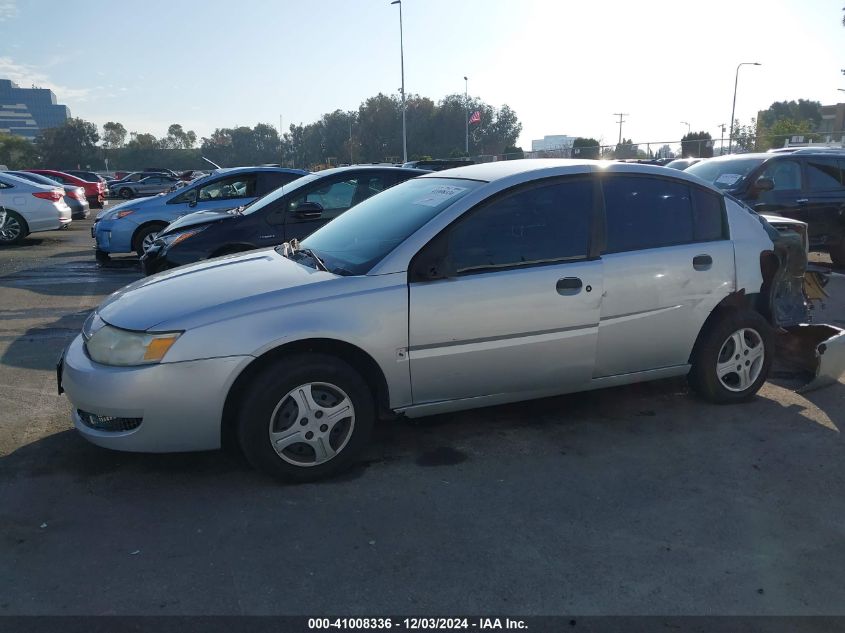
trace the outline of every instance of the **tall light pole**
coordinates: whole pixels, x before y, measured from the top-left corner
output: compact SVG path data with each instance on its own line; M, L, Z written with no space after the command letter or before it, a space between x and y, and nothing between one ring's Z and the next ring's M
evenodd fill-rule
M730 154L732 150L732 142L734 130L734 120L736 99L738 80L738 73L741 66L746 65L751 65L760 66L761 64L757 62L744 62L737 65L735 77L735 86L733 98L731 121L729 135L729 147L728 154Z
M465 154L469 157L468 144L468 117L469 119L468 110L468 80L467 76L464 76L465 84Z
M726 126L726 124L719 124L719 126L721 130L720 145L720 155L724 154L724 134Z
M687 134L688 136L691 130L691 126L689 122L681 121L680 123L687 126Z
M402 4L401 0L392 0L391 5L399 4L400 30L400 52L401 74L401 84L402 108L403 151L403 162L408 162L407 149L406 118L406 103L404 77L404 56L403 35Z

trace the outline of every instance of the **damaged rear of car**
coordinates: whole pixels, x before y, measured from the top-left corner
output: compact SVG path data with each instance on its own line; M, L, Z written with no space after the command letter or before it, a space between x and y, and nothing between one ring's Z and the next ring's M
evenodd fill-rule
M827 288L831 274L823 268L809 262L808 225L803 222L785 217L756 214L742 203L736 201L762 224L772 242L772 249L762 251L759 255L762 284L754 300L756 309L768 319L776 333L776 345L775 374L798 381L797 390L803 392L834 384L845 372L845 331L832 325L815 322L816 307L830 297Z

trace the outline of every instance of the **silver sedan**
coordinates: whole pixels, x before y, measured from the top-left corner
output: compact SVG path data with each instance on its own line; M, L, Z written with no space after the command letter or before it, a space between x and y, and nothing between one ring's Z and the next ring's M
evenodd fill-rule
M130 199L139 196L148 196L166 192L180 182L179 179L166 176L155 175L146 177L134 182L130 181L123 182L110 186L111 193L125 199Z
M752 398L767 378L774 352L772 326L790 326L806 317L804 294L780 269L801 270L806 256L801 222L778 231L748 209L692 175L647 165L557 160L522 160L463 167L415 178L364 201L302 242L205 261L149 277L109 297L90 317L59 365L59 381L72 403L74 425L90 442L113 449L156 452L212 449L236 442L253 465L274 476L297 480L317 479L347 467L368 441L377 417L389 415L422 416L687 374L694 390L712 402L733 403Z

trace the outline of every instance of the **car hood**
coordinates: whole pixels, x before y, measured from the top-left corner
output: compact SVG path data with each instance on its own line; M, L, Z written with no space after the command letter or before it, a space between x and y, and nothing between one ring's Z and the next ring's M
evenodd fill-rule
M137 207L153 199L157 199L159 196L150 196L135 198L122 202L114 206L110 206L109 208L99 212L96 217L96 221L107 219L113 219L117 212L123 209Z
M247 310L250 299L258 300L298 287L336 279L336 275L305 266L285 258L271 248L199 262L145 278L129 285L108 297L98 308L99 316L110 325L130 330L143 331L187 317L196 317L205 312L225 309L235 304L241 309Z
M231 219L238 217L240 216L234 209L224 210L211 210L194 212L183 216L168 225L165 231L160 232L159 236L171 234L193 226Z

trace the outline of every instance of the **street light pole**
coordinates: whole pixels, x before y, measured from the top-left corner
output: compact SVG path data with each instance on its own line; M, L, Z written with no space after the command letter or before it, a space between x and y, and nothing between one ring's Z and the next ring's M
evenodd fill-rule
M691 126L689 122L682 121L680 122L682 125L686 125L688 129L687 134L689 135L691 130Z
M404 78L404 56L403 33L402 6L401 0L393 0L390 5L399 4L400 30L400 53L401 75L402 116L403 150L403 162L408 162L407 149L406 114L406 102Z
M729 135L729 147L728 154L732 153L732 142L734 131L734 120L736 99L738 80L738 73L741 66L746 65L751 65L760 66L761 64L757 62L744 62L737 65L735 77L735 85L733 99L732 111Z
M468 80L467 76L464 76L465 84L465 153L467 157L469 156L468 143L468 84Z

